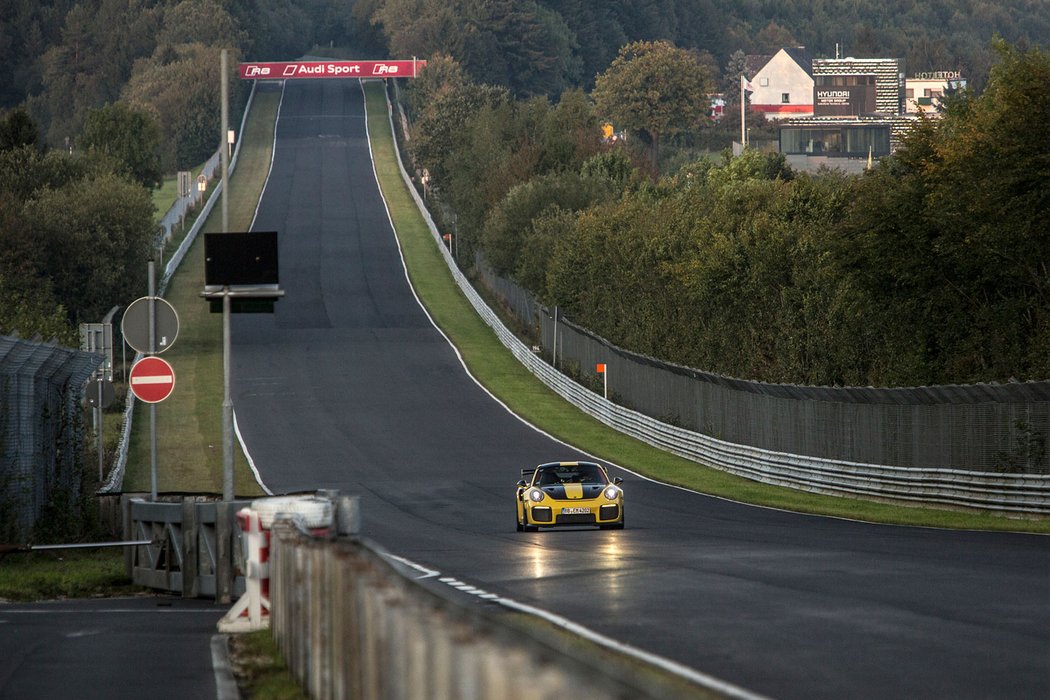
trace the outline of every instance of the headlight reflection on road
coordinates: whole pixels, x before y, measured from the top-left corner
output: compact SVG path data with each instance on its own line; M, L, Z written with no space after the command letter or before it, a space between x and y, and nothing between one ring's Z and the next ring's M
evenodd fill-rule
M562 550L553 550L539 545L527 548L526 566L532 579L539 580L553 576L574 574L599 580L602 593L610 612L621 612L624 592L623 577L631 551L629 545L622 541L622 533L614 532L591 533L583 532L565 532L562 536L579 536L583 538L593 534L597 540L578 543L586 548L572 553Z
M625 559L629 554L628 548L621 541L620 533L606 533L615 535L596 547L597 563L600 570L599 578L603 585L603 589L607 595L611 613L621 613L622 598L623 594L622 578L625 570Z

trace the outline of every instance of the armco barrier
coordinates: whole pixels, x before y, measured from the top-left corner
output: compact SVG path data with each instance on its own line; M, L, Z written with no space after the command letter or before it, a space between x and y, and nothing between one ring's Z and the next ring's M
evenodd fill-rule
M278 520L272 530L270 547L271 621L274 637L290 669L312 698L389 698L429 700L508 700L542 698L636 699L681 697L681 688L639 671L643 663L623 664L551 632L543 634L534 628L511 626L499 602L465 606L399 572L377 548L351 538L314 538L292 520ZM752 697L729 686L712 684L713 696Z
M604 423L628 435L675 454L757 481L820 493L1019 514L1050 515L1050 475L1000 474L955 470L894 467L826 459L770 451L722 441L703 434L675 427L613 403L573 381L536 355L509 330L488 306L455 264L449 252L442 243L439 232L403 164L395 138L395 146L400 172L457 284L477 312L518 360L550 388L575 406ZM392 110L388 99L388 115L393 133Z

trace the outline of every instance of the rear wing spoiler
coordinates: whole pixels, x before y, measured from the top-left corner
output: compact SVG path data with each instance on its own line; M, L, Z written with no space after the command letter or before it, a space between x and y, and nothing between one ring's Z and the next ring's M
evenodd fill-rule
M523 468L521 471L521 475L522 479L527 483L532 483L532 478L537 468Z

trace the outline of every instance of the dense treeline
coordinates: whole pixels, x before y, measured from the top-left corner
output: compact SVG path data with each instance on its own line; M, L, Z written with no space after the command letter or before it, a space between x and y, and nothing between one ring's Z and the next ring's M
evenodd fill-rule
M567 86L590 88L596 75L607 68L621 46L632 41L666 40L680 47L697 50L714 65L728 69L733 54L770 53L784 46L805 45L815 56L834 56L837 47L852 57L903 57L909 71L960 69L979 89L983 85L993 58L988 44L997 34L1012 43L1045 42L1050 35L1050 6L1039 0L930 0L919 3L909 0L822 2L807 0L648 0L613 0L597 3L574 0L503 0L483 3L466 0L367 0L356 5L357 16L371 20L392 53L428 57L442 52L458 60L474 82L503 85L519 97L537 94L559 95ZM725 69L727 87L738 74Z
M121 214L135 231L110 261L139 256L139 240L151 239L145 195L127 188L154 186L160 175L200 163L217 146L219 49L233 49L233 59L287 59L328 44L353 45L356 55L420 56L432 64L408 100L415 127L412 152L456 217L465 251L482 247L494 263L557 302L574 305L581 318L610 318L598 306L590 311L552 271L562 243L602 221L629 240L630 222L672 215L667 207L685 207L671 219L684 232L689 197L706 212L741 210L741 221L721 232L724 269L703 267L719 259L693 241L686 248L704 251L693 278L682 259L655 257L651 278L689 284L664 292L676 304L717 301L728 325L732 306L713 293L745 278L732 276L749 265L748 236L765 246L764 225L777 220L786 250L806 249L820 262L776 273L791 280L820 274L844 276L837 297L782 298L778 319L827 315L828 332L855 339L850 358L826 359L810 334L783 330L798 349L788 366L739 361L651 328L638 348L691 347L687 362L738 374L812 381L929 381L1038 373L1039 351L1015 352L1043 321L1036 309L1044 290L1020 283L1039 275L1028 250L989 251L981 264L1018 254L1017 279L1003 292L992 275L977 289L960 284L959 276L987 274L974 261L943 257L938 279L971 301L966 311L952 311L944 328L913 339L905 355L882 336L864 342L866 328L841 327L846 309L882 311L894 298L931 284L926 267L912 273L907 291L888 265L915 266L928 254L916 240L935 241L933 252L946 257L947 243L934 234L965 224L981 227L976 242L998 240L998 217L961 210L931 178L963 177L953 168L988 155L983 143L965 157L941 144L944 131L994 116L966 103L928 138L933 164L907 153L862 182L809 181L763 159L700 167L657 182L658 172L675 172L694 152L710 149L707 124L696 112L698 92L733 86L744 56L802 43L816 55L834 54L904 56L909 70L959 69L980 89L988 81L995 33L1018 46L1050 36L1050 6L1036 0L971 0L811 2L797 1L659 0L588 3L577 0L62 0L47 3L13 0L0 4L0 60L10 71L0 83L2 168L0 186L0 325L26 330L24 318L94 320L127 281L139 278L142 260L81 288L62 277L70 261L52 250L19 257L22 246L74 245L56 234L62 226L110 251L99 222ZM631 109L616 112L640 149L611 149L599 140L597 126L627 100L599 81L630 42L685 49L691 99L663 115ZM878 210L879 196L890 206L923 206L924 240L903 220L890 232L893 217L874 216L866 229L860 213ZM948 313L956 299L946 292L900 302L911 320ZM992 212L991 194L1014 201L1015 194L978 181L953 180ZM780 357L784 341L756 337L771 321L753 321L755 339L740 331L727 348L751 342ZM1025 318L995 350L987 328L1003 312ZM812 197L827 222L811 226L802 212L782 222L802 196ZM843 252L842 240L855 241L844 250L884 256L881 275ZM78 220L63 221L39 203L76 205ZM970 359L944 360L966 340ZM737 179L745 167L780 176ZM755 206L748 208L738 189L755 188ZM712 317L699 324L721 334L721 321ZM985 336L966 334L979 315ZM765 278L757 268L746 281L759 288ZM79 204L80 198L106 203L112 211ZM685 319L673 306L650 313ZM894 254L875 243L900 238ZM1011 187L1035 197L1020 176ZM722 230L703 216L692 223ZM16 295L22 289L42 289L40 295ZM783 258L770 252L769 271Z
M124 304L144 292L146 264L159 241L149 189L157 186L164 174L193 167L208 158L218 146L220 113L220 49L231 48L233 66L240 56L256 54L276 59L300 55L315 43L347 36L353 21L349 7L334 0L61 0L49 3L14 0L0 4L0 61L11 71L0 84L0 330L77 344L77 323L98 321L113 305ZM247 95L244 83L232 80L234 107Z
M899 152L862 177L795 174L779 155L747 151L742 158L698 161L663 179L646 175L646 159L621 146L600 143L591 104L578 92L568 92L554 105L535 98L514 102L503 91L473 86L443 59L440 73L450 79L414 87L412 99L423 104L410 145L418 164L437 176L436 192L457 215L461 250L481 250L496 270L514 277L575 320L619 345L678 363L745 378L810 384L913 385L1050 377L1050 243L1047 199L1050 195L1050 56L1042 51L1010 48L1002 42L985 93L954 98L942 120L920 122ZM429 140L440 133L441 150Z
M315 45L352 45L356 53L428 58L442 53L456 59L473 82L503 86L517 97L544 94L553 97L572 87L590 88L627 42L664 40L696 52L725 90L732 85L744 54L767 53L787 45L804 45L816 56L832 56L839 47L845 55L904 57L908 71L959 69L980 90L992 61L990 39L999 35L1011 43L1045 42L1050 35L1050 6L1040 0L931 0L927 2L855 0L849 2L700 0L611 0L599 4L572 0L356 0L58 0L44 4L29 0L10 0L0 5L0 63L11 72L0 84L0 110L26 104L44 130L45 142L56 146L77 138L87 112L108 102L129 100L152 106L165 134L164 167L193 156L194 130L209 122L198 110L217 110L208 79L214 76L216 47L232 48L245 58L281 60L299 55ZM184 116L191 133L183 134L169 120L173 106ZM170 136L177 136L181 144L172 146Z
M166 172L189 168L207 158L216 147L219 112L218 76L220 48L231 49L236 57L257 54L278 59L300 54L318 41L345 36L351 20L349 11L333 0L232 0L170 0L65 0L43 4L26 0L13 0L0 6L0 63L13 68L11 79L0 84L0 109L24 105L43 129L44 144L67 147L77 142L89 111L119 100L146 109L161 126L161 162ZM243 93L244 86L233 80L233 87Z
M110 158L96 153L75 158L58 149L43 155L31 144L0 151L0 332L18 331L23 337L55 338L67 345L77 345L77 322L98 322L111 306L125 303L141 294L146 284L145 265L157 241L157 227L153 219L154 208L147 188L120 173Z

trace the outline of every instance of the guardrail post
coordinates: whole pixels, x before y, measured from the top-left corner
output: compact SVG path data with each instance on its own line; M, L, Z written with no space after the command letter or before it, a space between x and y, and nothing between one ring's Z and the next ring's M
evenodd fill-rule
M215 582L216 588L216 603L227 605L231 603L232 595L233 567L232 536L232 503L228 501L216 502L216 560Z
M199 537L197 511L197 503L191 498L184 498L182 502L182 547L183 551L182 568L182 596L189 598L196 598L199 594L200 589L198 576L199 572L198 547Z
M344 495L338 497L336 505L336 524L335 531L338 536L354 536L360 534L361 522L361 517L360 498L357 496L350 496Z
M132 509L131 504L132 498L132 494L121 494L121 501L122 533L124 541L130 541L134 539L134 526L132 518ZM128 578L133 580L134 576L133 566L136 548L128 547L124 549L125 572Z

